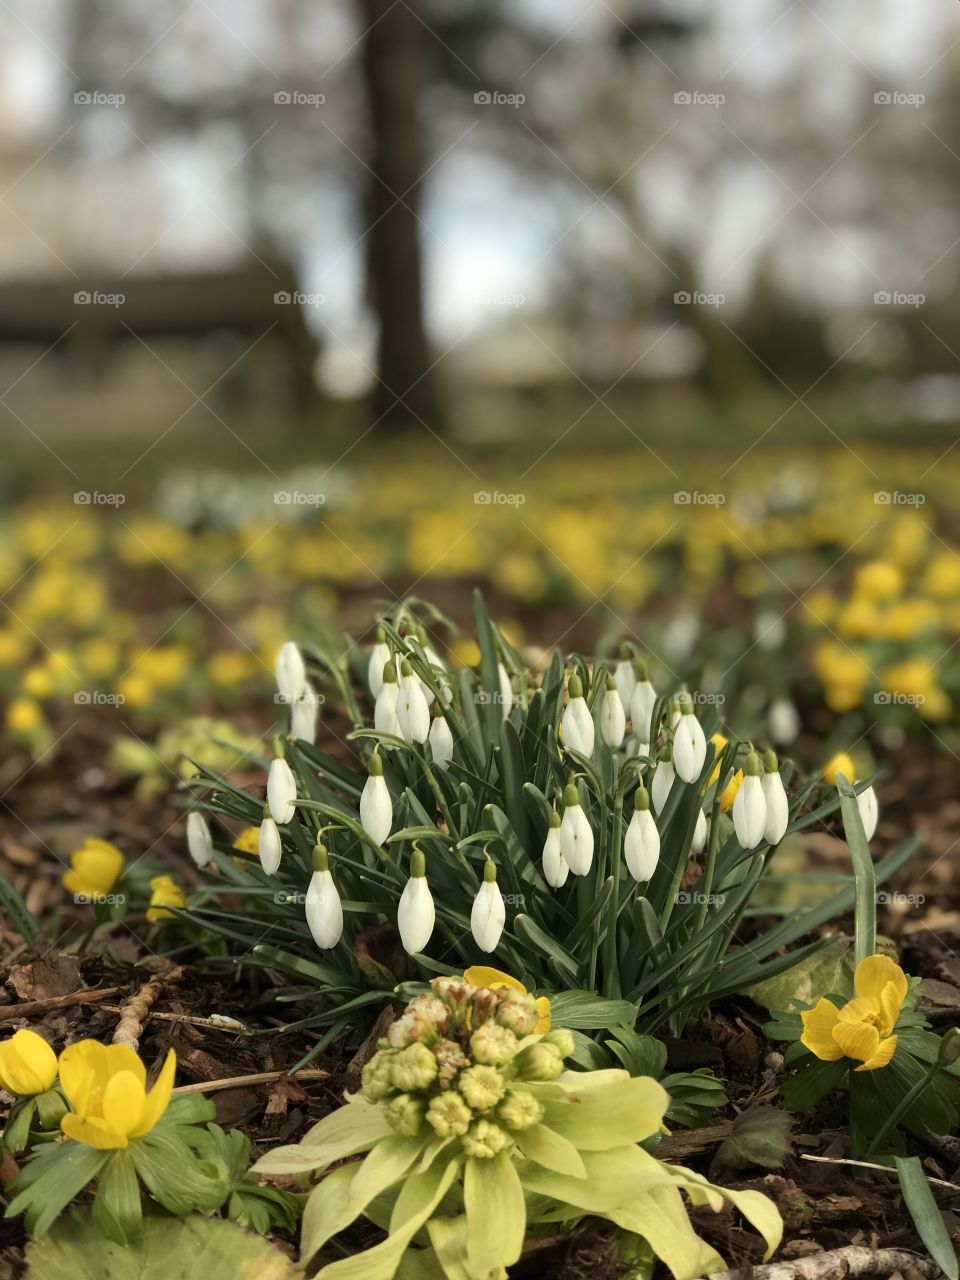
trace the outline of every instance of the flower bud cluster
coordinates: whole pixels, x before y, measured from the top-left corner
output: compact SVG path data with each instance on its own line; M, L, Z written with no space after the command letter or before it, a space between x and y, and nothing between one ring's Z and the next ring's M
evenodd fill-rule
M540 1123L544 1109L527 1085L556 1079L564 1069L564 1059L574 1051L573 1035L563 1028L535 1035L539 1015L534 997L511 989L478 988L456 978L437 978L431 985L431 992L414 998L378 1044L378 1051L362 1071L362 1093L369 1102L383 1104L388 1122L400 1136L459 1138L465 1154L478 1158L491 1158L514 1143L511 1134Z

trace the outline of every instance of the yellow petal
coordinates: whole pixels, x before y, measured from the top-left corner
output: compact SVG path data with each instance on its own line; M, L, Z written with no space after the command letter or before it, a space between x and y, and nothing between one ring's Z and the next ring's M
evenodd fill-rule
M535 1030L535 1034L544 1034L551 1029L552 1015L549 997L543 996L536 998L536 1009L538 1016L538 1020Z
M128 1143L127 1136L109 1129L102 1120L84 1117L68 1112L61 1118L61 1129L69 1138L94 1148L102 1150L126 1147Z
M823 770L823 776L826 782L832 785L837 785L837 775L841 774L851 783L855 781L855 766L851 757L845 753L839 753L828 761Z
M855 974L854 985L858 996L872 997L878 1001L888 983L893 983L901 1005L908 992L908 984L902 969L888 956L876 954L864 959L858 966Z
M24 1029L17 1032L0 1047L0 1080L9 1091L24 1096L41 1093L50 1088L57 1074L57 1057L47 1042L35 1032Z
M844 1055L833 1038L832 1032L840 1014L834 1004L822 996L813 1009L801 1013L804 1029L800 1042L817 1057L826 1061L837 1060Z
M857 997L847 1002L840 1011L839 1015L840 1021L856 1023L879 1019L881 1015L881 1007L878 1001L870 997Z
M465 981L472 986L479 988L499 989L504 987L513 989L526 995L526 988L515 978L497 969L486 966L472 966L465 971L464 976Z
M880 1028L882 1035L889 1036L895 1026L900 1013L902 1002L895 983L889 981L880 996L881 1013Z
M874 1054L854 1070L858 1072L862 1071L879 1069L887 1065L893 1057L897 1042L897 1036L889 1036L882 1040Z
M139 1124L131 1132L131 1136L140 1136L153 1128L165 1111L171 1099L176 1069L176 1055L174 1050L170 1049L157 1079L147 1096Z
M144 1112L146 1097L143 1083L131 1071L119 1071L111 1076L103 1092L101 1109L103 1122L113 1132L128 1136L139 1126Z
M844 1056L865 1062L871 1059L880 1046L880 1036L876 1027L867 1023L851 1023L838 1020L832 1032L835 1041Z

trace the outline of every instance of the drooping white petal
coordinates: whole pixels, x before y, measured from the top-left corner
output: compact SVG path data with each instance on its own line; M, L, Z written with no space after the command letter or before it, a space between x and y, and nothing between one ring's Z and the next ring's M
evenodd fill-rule
M385 665L390 659L390 648L385 642L378 642L372 649L368 665L368 685L372 696L377 699L383 686L383 673Z
M374 718L375 727L378 732L390 734L394 736L401 736L398 715L399 688L396 682L384 682L376 699Z
M761 777L746 775L737 792L733 806L733 818L736 835L741 847L745 849L755 848L763 840L767 815L767 811Z
M508 718L513 707L514 695L510 676L502 662L498 662L497 668L499 687L499 696L502 714L504 719Z
M432 721L430 730L429 739L434 762L441 768L446 768L453 756L453 741L451 729L444 715L436 715Z
M271 762L267 784L267 800L271 816L279 825L291 822L295 814L295 802L297 795L296 782L292 771L286 760L278 757Z
M382 845L390 834L393 818L393 807L388 787L382 774L371 774L364 784L359 803L359 815L362 828L378 845Z
M560 850L571 872L577 876L587 875L592 865L594 849L594 835L582 806L578 804L565 806L559 831Z
M631 700L630 715L634 733L640 741L650 740L651 723L656 701L656 692L649 680L637 681Z
M260 827L258 841L258 850L260 862L263 870L269 875L275 874L280 864L282 855L282 843L280 834L276 823L272 817L264 817Z
M650 788L651 799L654 811L658 814L662 812L668 798L676 776L672 761L660 759L657 764Z
M307 923L316 945L321 949L330 949L339 942L343 931L343 914L341 900L333 880L331 872L327 869L313 873L309 882L305 902L305 911Z
M875 833L878 821L878 804L873 787L869 786L857 795L857 802L867 841L871 840Z
M401 735L406 742L424 743L429 735L430 723L429 707L422 691L419 678L413 672L401 676L397 709L397 718Z
M624 838L624 854L628 869L633 879L639 882L647 882L653 877L659 860L660 846L660 838L653 815L649 810L636 810L630 820Z
M399 902L397 922L402 944L409 955L422 952L429 941L435 925L435 910L434 901L425 876L411 876L406 883Z
M311 744L315 744L319 703L318 697L309 682L305 682L303 690L297 699L292 703L291 712L291 735L296 739L305 741Z
M691 852L696 855L701 854L706 846L708 834L708 824L703 810L699 808L694 830L691 845Z
M275 670L277 686L281 701L292 705L300 696L306 683L306 670L302 656L296 644L288 640L282 646L276 659Z
M207 866L213 855L213 841L207 822L201 813L197 811L192 811L188 814L186 828L188 849L191 856L198 868L202 869Z
M706 753L706 740L700 723L692 712L681 713L675 729L672 754L675 771L682 780L692 784L698 780L704 764Z
M563 742L565 746L588 757L592 756L595 744L595 726L584 696L576 696L570 698L564 711L562 719Z
M637 680L632 661L622 659L616 666L614 674L617 690L625 716L630 716L631 712L632 697L637 684Z
M768 844L775 845L782 840L789 822L789 808L788 801L780 773L775 770L764 774L762 784L766 807L766 817L763 838Z
M780 698L772 701L768 714L768 722L771 739L779 745L788 745L797 739L801 725L799 714L794 704L788 698Z
M562 887L568 878L570 869L562 853L560 839L560 826L551 825L548 830L542 853L542 867L544 876L549 886L556 889Z
M608 689L605 694L601 708L600 721L602 737L607 746L617 749L622 743L625 735L626 719L622 703L617 689Z
M475 942L482 951L489 953L495 950L500 940L505 924L505 906L503 897L496 882L484 880L476 894L471 911L471 931Z

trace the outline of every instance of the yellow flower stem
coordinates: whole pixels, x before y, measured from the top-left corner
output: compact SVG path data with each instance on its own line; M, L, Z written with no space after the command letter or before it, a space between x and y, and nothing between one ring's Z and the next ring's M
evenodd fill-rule
M900 1101L886 1119L867 1147L864 1158L869 1159L877 1150L883 1141L926 1088L941 1068L940 1061L934 1061L928 1068L924 1074Z

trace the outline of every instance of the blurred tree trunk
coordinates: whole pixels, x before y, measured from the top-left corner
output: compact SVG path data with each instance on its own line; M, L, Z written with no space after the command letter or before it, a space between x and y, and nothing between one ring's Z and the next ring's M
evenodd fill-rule
M378 319L377 381L373 409L382 425L417 426L417 419L434 429L444 425L425 326L423 291L423 259L418 218L423 177L427 164L427 146L420 113L428 83L431 35L418 14L422 0L358 0L363 27L362 62L371 132L366 199L366 276L369 299Z

